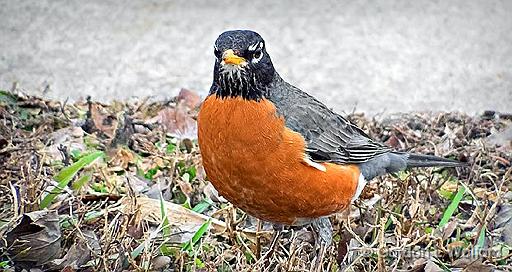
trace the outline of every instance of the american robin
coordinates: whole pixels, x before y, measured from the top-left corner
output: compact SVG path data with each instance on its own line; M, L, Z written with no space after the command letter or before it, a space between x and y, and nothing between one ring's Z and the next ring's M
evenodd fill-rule
M202 104L198 117L198 138L204 166L209 179L222 196L247 213L263 220L285 225L300 225L315 223L325 245L330 243L331 227L327 217L345 209L360 195L367 181L377 176L402 170L411 167L459 166L463 164L446 158L394 151L389 147L372 139L362 130L311 96L283 80L275 70L262 37L255 32L246 30L235 30L222 33L215 42L214 51L216 59L214 67L213 82L208 96Z

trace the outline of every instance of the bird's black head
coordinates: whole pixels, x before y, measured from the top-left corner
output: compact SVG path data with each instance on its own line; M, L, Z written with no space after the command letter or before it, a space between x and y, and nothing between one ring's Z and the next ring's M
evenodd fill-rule
M259 100L264 96L267 87L273 80L275 71L270 58L266 50L264 41L258 33L247 30L234 30L222 33L217 39L214 46L214 52L216 59L214 69L214 77L211 92L220 97L240 97L247 99Z

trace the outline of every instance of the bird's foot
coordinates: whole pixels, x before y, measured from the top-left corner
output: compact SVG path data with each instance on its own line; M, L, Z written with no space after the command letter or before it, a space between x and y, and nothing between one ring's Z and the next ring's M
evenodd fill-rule
M255 266L257 267L260 264L264 264L264 266L269 266L270 264L270 260L272 257L278 244L279 240L284 228L283 225L273 224L274 231L268 251L258 260Z

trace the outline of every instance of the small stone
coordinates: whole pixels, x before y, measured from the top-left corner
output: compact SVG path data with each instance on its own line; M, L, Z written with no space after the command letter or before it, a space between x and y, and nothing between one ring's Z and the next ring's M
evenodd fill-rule
M151 262L152 262L152 270L162 270L166 268L170 265L171 259L170 257L166 256L158 256L154 258L153 258Z

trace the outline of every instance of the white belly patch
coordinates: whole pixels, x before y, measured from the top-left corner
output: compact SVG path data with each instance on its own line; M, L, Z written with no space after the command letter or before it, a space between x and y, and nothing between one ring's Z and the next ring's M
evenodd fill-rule
M352 202L354 202L359 197L362 192L364 188L367 183L367 182L362 174L360 174L360 177L359 177L357 186L356 191L353 197L352 198Z
M306 155L305 154L304 161L305 163L310 166L317 169L318 170L324 172L326 172L326 167L324 165L317 163L313 161Z

